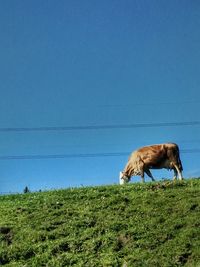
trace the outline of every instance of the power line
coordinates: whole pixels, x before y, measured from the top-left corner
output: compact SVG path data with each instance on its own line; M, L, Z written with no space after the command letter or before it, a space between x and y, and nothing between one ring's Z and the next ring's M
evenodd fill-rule
M0 156L0 160L30 160L47 159L56 159L75 158L89 158L104 157L108 157L125 156L129 154L130 153L124 152L110 152L106 153L89 153L65 154L61 154L43 155L25 155L7 156Z
M200 121L189 121L187 122L174 122L148 123L122 124L118 124L110 125L112 124L104 125L95 125L75 126L60 126L50 127L46 126L36 127L2 127L0 128L0 132L37 132L44 131L42 132L51 131L66 131L87 130L93 130L120 129L141 128L162 127L186 126L196 126L200 125Z
M200 148L196 148L198 149L185 149L179 151L182 153L200 153Z
M0 160L35 160L54 159L58 159L77 158L89 158L108 157L112 157L127 156L131 154L131 152L106 152L102 153L86 153L68 154L61 154L43 155L20 155L0 156ZM179 151L182 153L200 153L200 148L196 148L198 149L185 149Z
M156 104L160 105L179 105L192 104L196 104L200 103L197 99L196 101L190 100L192 101L182 101L176 102L178 101L170 102L160 102ZM127 103L125 104L103 104L98 106L94 106L94 107L101 108L125 108L132 107L133 105L131 104L127 104ZM137 102L139 103L134 103L134 105L135 106L155 106L155 103L144 102L142 103Z

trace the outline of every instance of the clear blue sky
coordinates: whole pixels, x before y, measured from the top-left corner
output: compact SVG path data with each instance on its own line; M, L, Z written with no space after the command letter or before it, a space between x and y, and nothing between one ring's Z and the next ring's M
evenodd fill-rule
M0 1L0 30L1 34L0 55L0 128L31 127L45 127L113 125L152 123L185 122L200 121L199 111L200 101L200 3L196 0L171 0L167 1L153 0L100 0L76 0L43 1L35 0ZM121 129L23 132L0 132L0 156L50 155L130 152L140 146L171 141L179 144L181 150L200 148L200 125L155 127ZM22 192L26 185L32 190L62 188L72 186L108 184L118 183L118 174L126 163L128 155L116 157L104 157L25 160L0 160L0 192ZM200 176L200 153L181 153L184 169L184 177ZM152 171L157 180L163 177L171 178L173 173L165 171ZM137 176L131 181L139 181Z

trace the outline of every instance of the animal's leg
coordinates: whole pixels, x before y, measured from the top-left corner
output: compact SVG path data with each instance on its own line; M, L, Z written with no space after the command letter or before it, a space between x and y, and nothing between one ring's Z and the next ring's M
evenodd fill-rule
M144 177L144 171L142 169L141 174L141 178L143 184L145 182Z
M176 168L172 169L174 170L174 175L173 180L177 180L177 176L178 172L177 172Z
M178 174L179 178L179 180L183 180L182 172L181 172L176 164L174 164L174 166Z
M152 174L148 168L146 171L145 169L146 174L153 180L151 181L155 181L155 180Z
M179 179L179 180L183 180L183 178L182 173L176 165L175 166L175 167L178 173Z

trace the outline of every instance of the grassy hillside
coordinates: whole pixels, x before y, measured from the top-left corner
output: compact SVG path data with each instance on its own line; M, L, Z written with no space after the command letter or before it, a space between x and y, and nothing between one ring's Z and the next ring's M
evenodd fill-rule
M4 196L0 196L0 265L11 266L53 266L77 266L84 267L111 266L115 267L150 266L200 266L200 179L191 179L180 183L174 183L170 181L164 181L159 183L139 184L104 186L62 190L46 192Z

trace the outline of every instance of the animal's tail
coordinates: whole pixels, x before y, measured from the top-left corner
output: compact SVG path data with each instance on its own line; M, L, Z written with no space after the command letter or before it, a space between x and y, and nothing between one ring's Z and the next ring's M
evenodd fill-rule
M181 170L179 171L183 171L183 168L182 163L180 157L180 153L178 145L177 147L177 154L176 155L179 169Z

